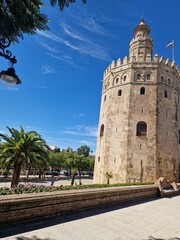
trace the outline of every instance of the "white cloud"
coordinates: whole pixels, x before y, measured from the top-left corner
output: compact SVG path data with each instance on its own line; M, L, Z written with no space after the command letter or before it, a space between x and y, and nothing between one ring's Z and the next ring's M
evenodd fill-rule
M91 126L80 125L76 125L76 126L68 128L68 129L60 131L63 133L69 134L72 135L86 136L91 137L97 137L97 127Z
M49 50L47 51L54 53L59 53L59 51L55 49L55 48L48 45L48 44L41 41L38 41L39 44L45 48L47 49L45 50Z
M82 27L87 30L91 32L97 33L101 35L107 35L107 31L97 23L94 19L95 18L90 17L92 18L87 18L84 22L84 18L80 23L81 27Z
M97 21L97 18L94 16L90 15L87 11L83 11L77 15L76 12L74 15L72 11L70 14L72 19L73 18L74 18L77 25L78 25L82 28L88 31L89 32L101 35L108 35L108 34L107 30L100 25ZM98 19L100 19L99 17L98 15Z
M65 55L61 55L61 56L53 54L49 54L49 56L50 56L57 59L62 61L63 62L67 63L71 65L74 65L74 63L71 57Z
M84 113L78 113L79 114L72 116L75 118L80 117L84 117L88 114Z
M82 145L92 146L96 146L96 142L94 141L85 140L81 140L78 142Z
M78 116L83 117L87 115L84 113L78 113Z
M37 30L36 33L40 36L44 37L57 42L63 42L63 39L62 39L48 31L49 32L45 31Z
M55 73L55 70L47 64L43 64L45 65L42 65L41 69L43 74L48 74Z
M90 41L90 39L89 39L83 35L76 29L74 27L72 28L67 24L65 24L61 23L62 29L63 27L64 32L67 36L71 36L70 37L78 40L84 42L94 45L97 45L93 43L95 42Z
M41 31L37 30L37 34L42 37L44 37L51 40L62 44L69 48L74 50L82 54L88 55L94 58L102 60L110 60L110 57L109 57L107 52L99 45L92 42L90 45L90 41L86 42L85 39L84 39L80 37L79 38L83 39L83 43L79 42L77 42L75 46L74 42L73 45L70 41L61 38L56 35L49 32ZM54 49L52 48L48 45L44 45L47 48L50 50ZM74 39L75 35L77 40L78 38L78 36L73 34L72 35ZM42 42L39 43L43 46ZM58 56L55 58L59 58L57 57L61 58Z

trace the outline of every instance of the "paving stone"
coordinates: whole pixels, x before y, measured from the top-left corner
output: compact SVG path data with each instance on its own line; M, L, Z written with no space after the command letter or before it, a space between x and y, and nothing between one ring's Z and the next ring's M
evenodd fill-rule
M89 216L83 212L78 214L78 219L74 219L70 214L66 217L61 217L53 223L53 219L50 226L44 226L33 231L33 223L30 229L23 233L16 234L11 231L10 235L4 238L0 238L3 240L16 240L20 237L26 240L32 240L34 236L42 240L72 240L76 239L81 240L160 240L180 240L180 196L171 198L164 198L128 207L116 209L112 208L112 212L108 206L108 212L105 207L103 211L97 210L99 211L92 210L94 214L93 216Z

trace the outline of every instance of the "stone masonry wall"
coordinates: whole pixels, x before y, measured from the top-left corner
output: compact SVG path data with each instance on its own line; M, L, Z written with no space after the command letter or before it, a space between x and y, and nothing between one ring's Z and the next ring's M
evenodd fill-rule
M70 213L80 211L85 209L118 203L123 203L136 202L144 199L148 199L153 198L158 196L158 191L157 187L153 185L154 186L120 187L97 189L75 190L58 192L48 193L36 193L30 194L16 195L0 196L0 227L11 224L16 224L21 223L27 220L35 220L35 219L51 217L55 215L61 215L66 213Z

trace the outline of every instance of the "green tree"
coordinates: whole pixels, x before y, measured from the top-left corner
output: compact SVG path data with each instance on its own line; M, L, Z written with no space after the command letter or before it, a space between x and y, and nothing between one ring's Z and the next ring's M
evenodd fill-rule
M48 23L49 21L47 15L41 13L41 9L46 5L40 0L0 0L0 17L1 21L0 30L0 34L4 41L6 41L7 37L11 42L19 42L19 38L23 39L23 34L26 34L31 35L36 33L36 30L48 30ZM67 7L72 3L76 1L74 0L50 0L51 6L55 6L57 2L61 10L65 9L63 7ZM82 0L83 3L86 3L86 0Z
M90 148L86 145L84 145L82 146L77 149L77 153L78 155L82 155L86 157L88 157L90 152Z
M94 171L95 157L96 156L91 156L87 157L88 166L88 170L92 172Z
M74 154L70 152L64 152L64 156L65 162L64 161L65 167L70 173L71 176L72 169L73 169L75 165L74 160Z
M59 171L63 168L64 164L64 154L60 152L50 152L49 155L49 166L50 166L54 169Z
M110 179L113 178L113 174L112 171L110 172L107 171L105 174L108 186L110 183Z
M64 152L65 162L65 168L69 170L71 178L71 185L74 185L74 182L77 169L76 167L75 154L71 152Z
M81 182L81 171L83 170L87 170L88 166L88 163L87 158L82 155L77 155L76 153L75 158L75 167L77 168L79 175L79 184L83 184Z
M48 19L46 15L39 12L44 5L41 0L15 0L11 1L7 0L1 0L0 3L0 15L1 23L0 30L1 36L4 40L8 38L13 42L18 42L18 38L23 38L23 34L35 34L37 29L42 30L47 30L48 28L47 23L48 25Z
M13 172L11 184L11 187L16 186L19 182L21 170L26 166L31 166L36 168L40 170L46 165L46 162L48 158L48 151L46 147L45 142L38 133L34 131L26 132L24 130L21 126L20 131L16 130L17 129L7 127L11 135L10 138L8 135L4 134L0 134L0 136L3 140L0 145L0 160L2 165L7 169L8 169L13 166Z
M74 3L77 1L75 0L50 0L51 5L54 6L57 4L58 4L61 11L65 8L63 7L67 7L70 5L68 4ZM83 3L86 3L86 0L82 0Z

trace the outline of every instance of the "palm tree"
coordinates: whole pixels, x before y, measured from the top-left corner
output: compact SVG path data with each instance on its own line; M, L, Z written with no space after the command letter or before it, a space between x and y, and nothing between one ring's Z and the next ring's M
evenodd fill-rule
M21 170L26 166L30 166L34 167L38 169L42 169L46 163L46 161L48 158L48 151L46 147L45 142L37 132L33 131L25 132L23 128L21 126L20 131L19 131L13 128L11 128L7 127L11 135L10 138L8 135L4 134L0 134L1 139L2 137L2 141L0 144L0 160L2 165L7 169L8 169L13 166L13 172L11 184L11 188L18 185L20 177Z
M68 4L74 3L77 1L75 0L50 0L51 5L53 6L58 3L59 6L61 11L65 8L63 7L67 7L70 5ZM86 0L82 0L83 3L86 3Z

